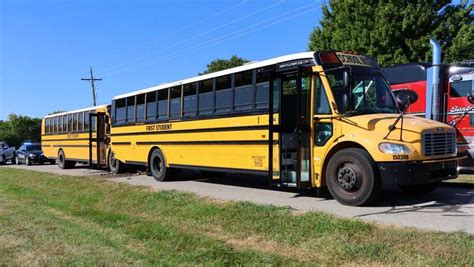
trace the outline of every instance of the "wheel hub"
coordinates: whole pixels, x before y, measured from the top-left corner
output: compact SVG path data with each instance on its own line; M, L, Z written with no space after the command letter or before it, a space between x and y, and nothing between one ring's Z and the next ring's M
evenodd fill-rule
M346 190L350 190L354 189L357 183L358 176L356 171L351 167L350 166L344 165L339 169L337 178L338 182L338 183L342 188Z

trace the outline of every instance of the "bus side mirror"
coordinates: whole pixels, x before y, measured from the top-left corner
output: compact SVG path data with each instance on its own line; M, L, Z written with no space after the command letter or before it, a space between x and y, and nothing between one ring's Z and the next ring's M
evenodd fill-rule
M343 104L344 112L345 112L349 111L350 103L348 94L344 93L343 96Z
M417 93L411 90L405 89L407 90L399 90L394 92L396 100L402 110L404 110L417 101L418 97Z
M468 93L467 98L469 102L469 103L474 104L474 96L472 91Z
M350 86L350 76L348 71L346 69L343 73L343 88L346 89Z

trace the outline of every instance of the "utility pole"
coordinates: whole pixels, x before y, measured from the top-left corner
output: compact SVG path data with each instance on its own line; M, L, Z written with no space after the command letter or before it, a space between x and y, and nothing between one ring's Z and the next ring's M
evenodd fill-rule
M93 75L93 71L91 65L90 67L90 78L81 78L81 80L86 81L90 81L92 89L93 102L93 106L96 106L96 94L95 85L95 81L102 81L102 79L100 78L95 78Z

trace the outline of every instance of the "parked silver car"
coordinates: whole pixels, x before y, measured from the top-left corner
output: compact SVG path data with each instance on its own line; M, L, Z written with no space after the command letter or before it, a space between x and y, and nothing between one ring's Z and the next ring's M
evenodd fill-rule
M7 143L5 142L0 142L0 164L5 164L10 160L14 165L15 161L15 147L9 147Z

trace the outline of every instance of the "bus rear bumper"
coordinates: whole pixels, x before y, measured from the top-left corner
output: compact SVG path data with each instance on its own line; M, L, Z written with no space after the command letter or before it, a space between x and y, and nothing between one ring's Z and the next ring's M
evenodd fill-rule
M404 162L383 162L377 163L381 178L382 184L403 185L411 185L431 183L450 179L454 179L458 177L458 159L450 160L431 162L416 161Z

